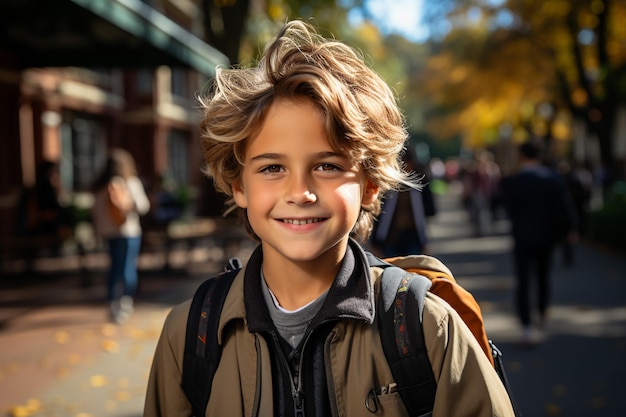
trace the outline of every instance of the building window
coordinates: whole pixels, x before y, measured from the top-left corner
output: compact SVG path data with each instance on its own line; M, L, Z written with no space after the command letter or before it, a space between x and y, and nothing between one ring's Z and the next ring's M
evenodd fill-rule
M137 80L136 87L138 93L144 95L148 95L152 94L153 88L153 70L146 68L142 68L137 72L136 79Z
M187 73L185 69L178 67L172 67L171 70L171 91L173 96L188 98L187 77Z
M63 124L61 128L62 144L62 156L60 165L61 179L64 188L73 191L83 191L89 189L103 168L106 160L106 138L104 128L98 121L77 117L71 122Z
M190 136L188 132L173 129L169 132L167 141L168 149L168 162L170 174L179 186L184 186L189 184L189 173L188 169L189 165L189 148Z

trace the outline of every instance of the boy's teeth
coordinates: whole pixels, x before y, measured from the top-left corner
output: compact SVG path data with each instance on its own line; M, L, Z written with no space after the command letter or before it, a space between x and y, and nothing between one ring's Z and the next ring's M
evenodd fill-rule
M294 219L285 219L284 222L291 224L297 225L301 225L315 223L316 223L322 220L318 218L313 219L300 220Z

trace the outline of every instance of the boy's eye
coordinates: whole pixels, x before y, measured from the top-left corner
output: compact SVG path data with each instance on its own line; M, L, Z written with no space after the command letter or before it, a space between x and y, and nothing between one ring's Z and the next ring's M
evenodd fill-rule
M339 167L336 165L329 163L322 163L324 164L320 164L317 168L317 170L322 171L335 171L339 170Z
M261 172L272 173L278 173L282 171L282 167L279 165L268 165L261 170Z

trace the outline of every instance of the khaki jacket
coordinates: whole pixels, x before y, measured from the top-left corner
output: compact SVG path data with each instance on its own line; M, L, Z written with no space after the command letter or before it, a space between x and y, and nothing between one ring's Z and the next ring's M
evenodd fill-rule
M428 354L437 384L437 389L433 413L434 417L461 417L514 416L507 393L488 359L458 314L444 301L434 294L427 293L423 314L423 327ZM220 320L218 340L224 348L206 411L206 416L273 416L273 400L270 350L263 336L248 331L243 297L244 275L242 270L235 279L226 300ZM346 417L372 416L365 406L366 396L371 389L392 385L393 378L382 348L377 323L369 324L352 320L341 320L336 324L326 340L326 368L333 415ZM190 306L189 300L173 309L167 317L156 350L149 380L143 417L186 417L192 414L191 406L181 388L186 322ZM404 417L408 414L398 393L379 396L378 416ZM378 278L383 271L379 268L371 268L371 279L375 281L374 292L378 292ZM431 267L450 272L443 264L430 258ZM226 330L224 325L232 321Z

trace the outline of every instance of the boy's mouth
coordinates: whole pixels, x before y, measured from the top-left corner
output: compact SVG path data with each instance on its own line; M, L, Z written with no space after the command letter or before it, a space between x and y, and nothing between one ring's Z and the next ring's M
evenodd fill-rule
M283 219L281 220L285 223L296 225L302 225L316 223L320 222L324 220L323 218L312 218L308 219Z

